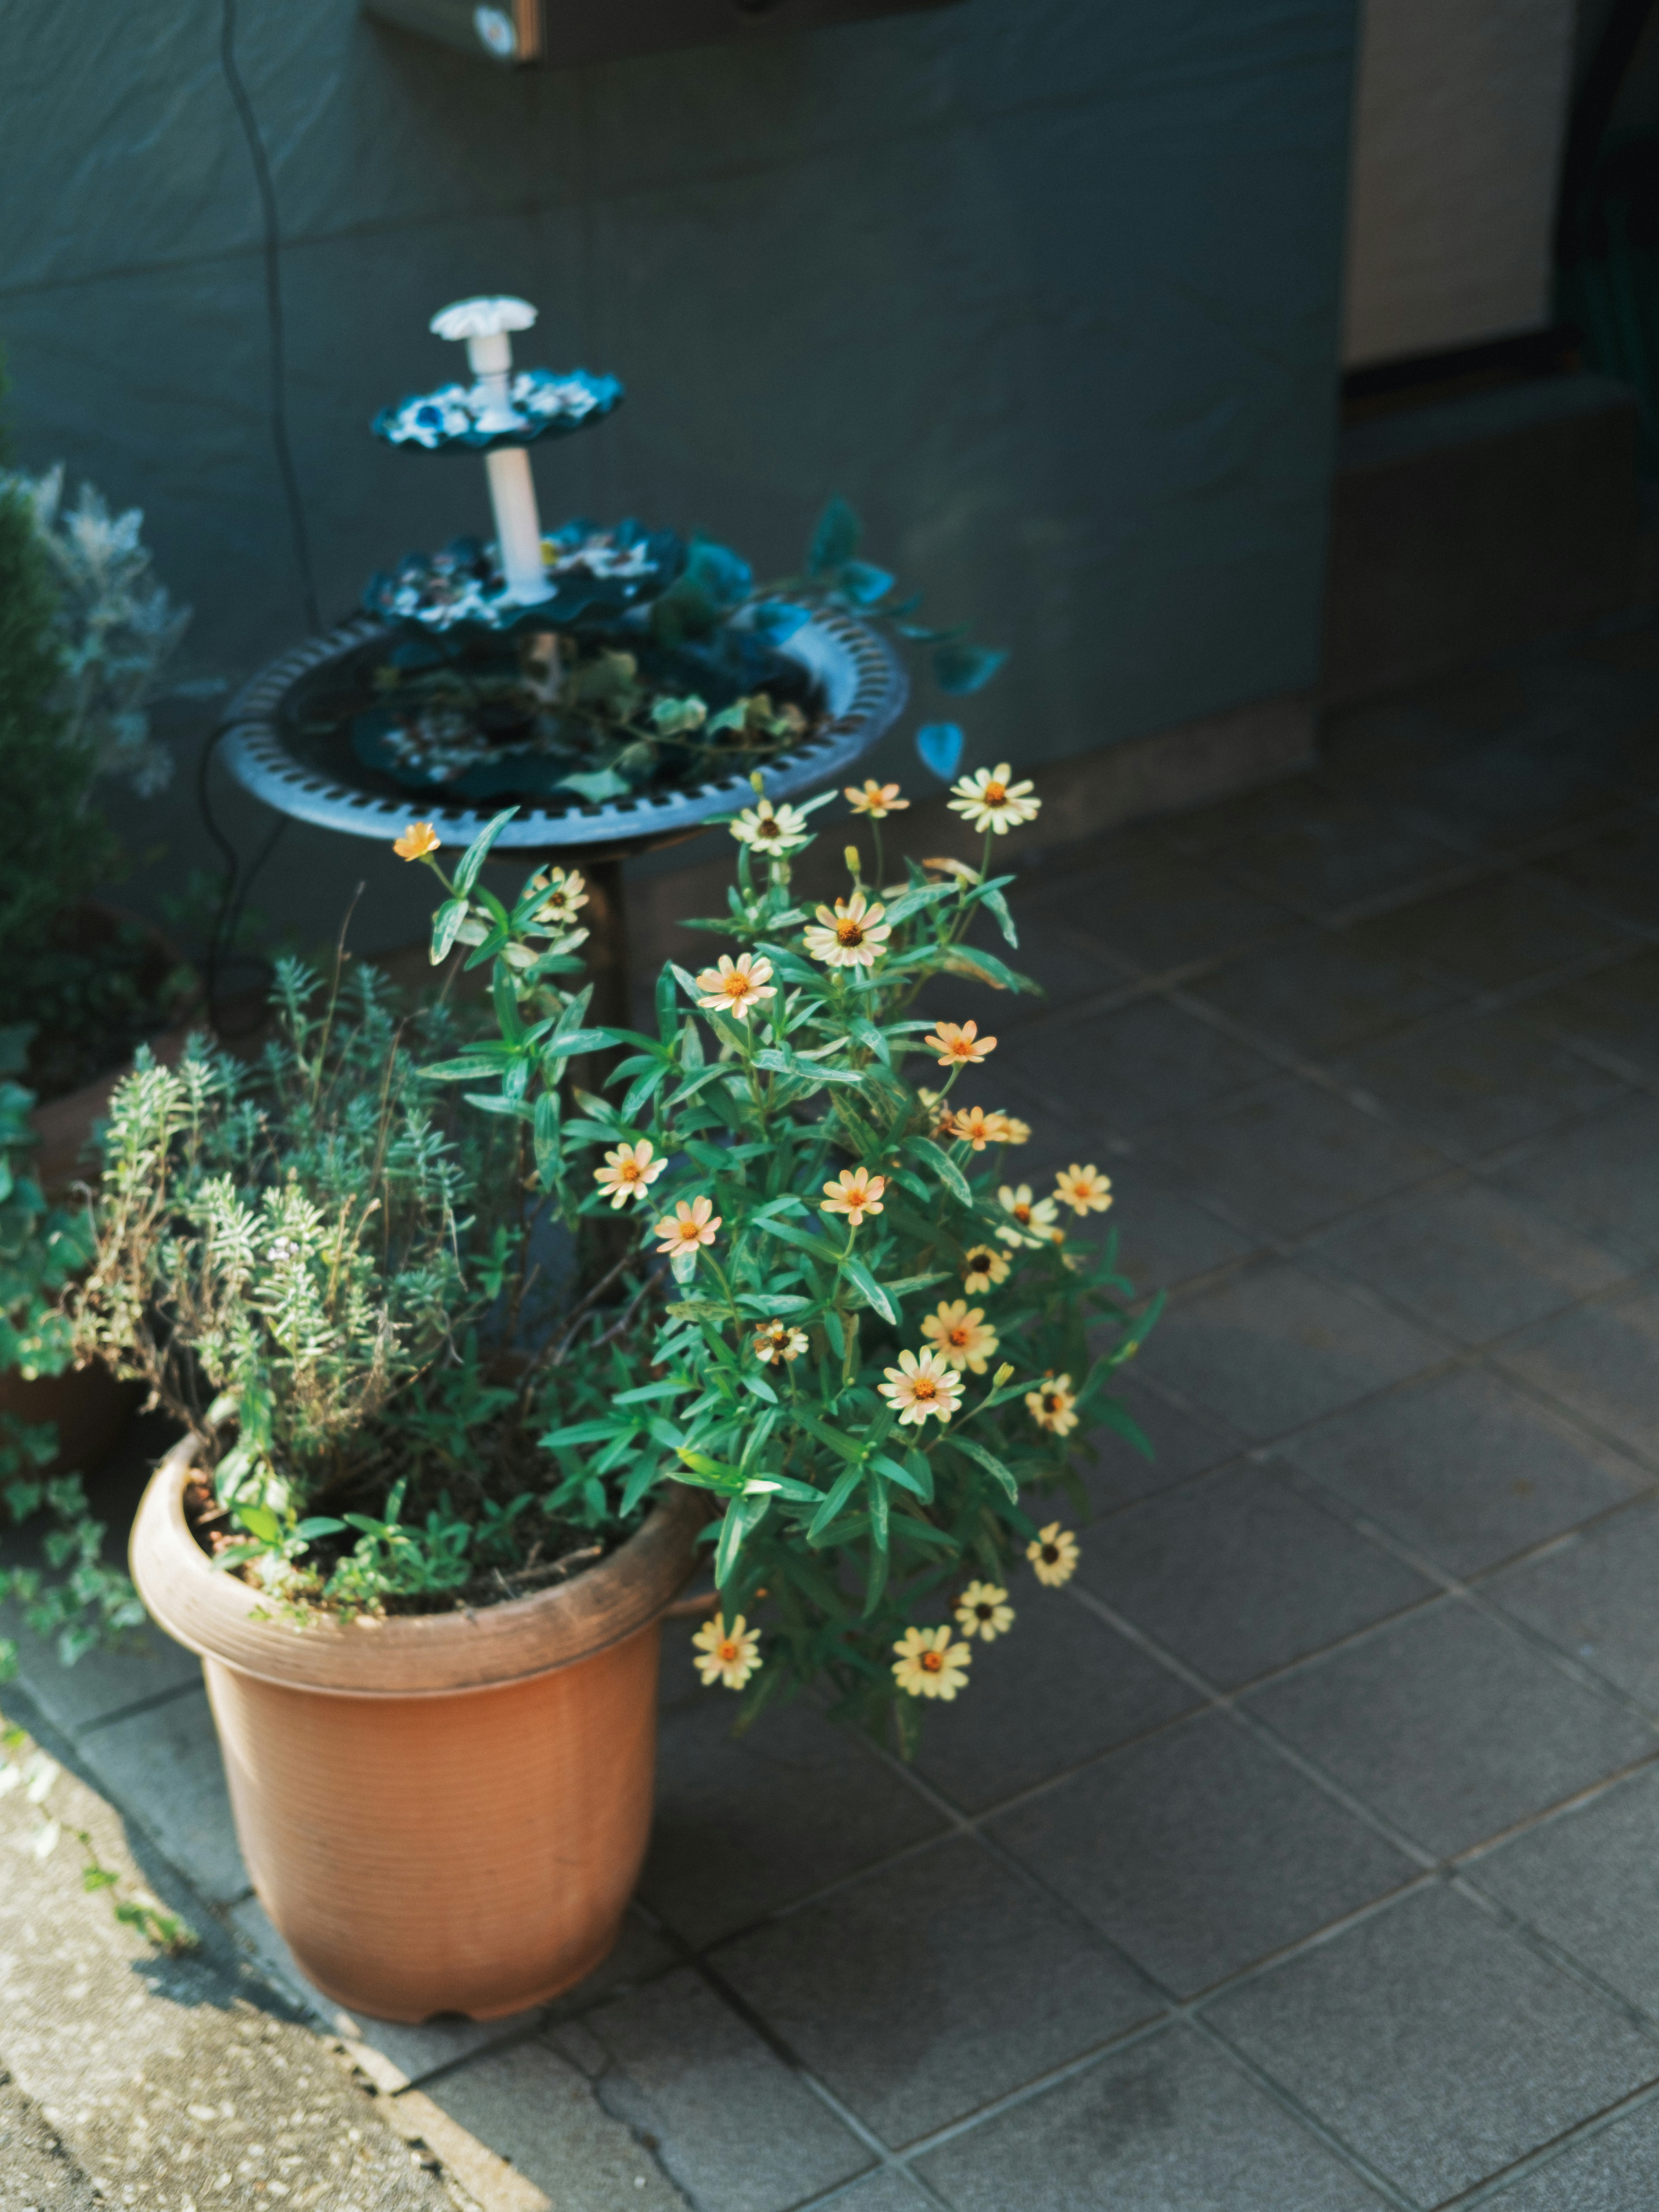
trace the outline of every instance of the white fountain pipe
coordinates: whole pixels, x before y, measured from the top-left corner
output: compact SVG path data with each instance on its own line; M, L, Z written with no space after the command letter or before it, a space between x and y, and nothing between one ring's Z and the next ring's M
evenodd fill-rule
M458 302L434 317L431 327L441 337L466 340L470 364L482 390L483 404L477 427L492 434L526 428L526 420L513 405L511 385L512 349L510 332L533 325L537 311L526 301L503 296ZM523 605L536 605L554 596L545 576L538 505L529 454L523 446L492 449L484 458L498 546L508 595Z
M498 545L507 590L513 599L526 605L538 604L554 596L545 574L537 500L528 451L517 447L495 449L486 455L486 467Z

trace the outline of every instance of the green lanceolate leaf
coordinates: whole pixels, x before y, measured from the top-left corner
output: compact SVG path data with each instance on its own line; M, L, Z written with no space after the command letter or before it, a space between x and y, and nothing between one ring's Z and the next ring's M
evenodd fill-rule
M905 1139L904 1152L924 1164L941 1184L963 1205L971 1206L974 1201L972 1190L961 1169L942 1147L929 1138L916 1136Z
M466 849L456 870L454 883L457 894L464 896L471 891L485 859L502 830L520 811L515 805L498 813Z
M467 901L464 896L448 899L440 906L434 916L429 957L431 965L440 965L453 948L458 930L467 912Z
M890 1324L896 1324L899 1312L865 1263L850 1255L841 1262L842 1271L858 1290L869 1305Z
M995 1478L1012 1502L1018 1503L1019 1487L1017 1480L1001 1460L983 1446L961 1435L953 1435L947 1439L953 1447L973 1460Z

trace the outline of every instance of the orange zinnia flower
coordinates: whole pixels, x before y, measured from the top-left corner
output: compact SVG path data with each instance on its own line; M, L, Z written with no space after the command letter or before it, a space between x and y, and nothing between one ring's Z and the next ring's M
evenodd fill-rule
M405 860L416 860L440 849L441 841L429 823L416 822L393 842L392 848L396 854Z

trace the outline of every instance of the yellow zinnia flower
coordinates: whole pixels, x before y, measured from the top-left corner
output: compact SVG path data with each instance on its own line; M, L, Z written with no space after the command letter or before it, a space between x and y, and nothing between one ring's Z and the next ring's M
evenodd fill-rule
M1069 1374L1047 1376L1037 1390L1026 1394L1024 1402L1039 1427L1064 1437L1078 1425L1079 1417L1074 1410L1076 1401Z
M936 1312L923 1318L920 1328L934 1352L952 1368L982 1375L1000 1344L996 1331L985 1323L982 1309L969 1307L964 1300L940 1303Z
M970 1640L975 1636L988 1643L1012 1628L1016 1611L1007 1603L1007 1591L1000 1586L975 1579L963 1589L957 1601L953 1613L958 1626Z
M717 966L703 969L695 979L700 996L697 1003L703 1008L726 1012L746 1022L750 1008L777 995L769 981L774 969L767 959L745 951L734 962L730 955L720 955Z
M951 1627L942 1625L935 1629L908 1628L893 1647L898 1656L891 1669L899 1687L909 1695L951 1701L966 1681L972 1655L969 1645L953 1642Z
M887 1367L878 1392L896 1409L898 1424L921 1426L931 1413L945 1424L958 1409L963 1385L957 1374L937 1352L928 1350L919 1355L907 1349L900 1353L898 1367Z
M1079 1553L1076 1537L1055 1522L1041 1529L1036 1539L1028 1545L1026 1553L1040 1582L1049 1587L1059 1587L1070 1579L1078 1564Z
M872 967L892 929L883 920L886 909L879 903L867 902L862 890L856 890L847 899L836 899L833 911L822 904L817 909L817 926L810 926L804 931L805 948L811 957L830 967Z
M396 855L407 861L420 859L441 848L441 841L429 823L416 822L392 843L392 849Z
M690 1639L697 1653L695 1662L706 1687L720 1683L732 1690L740 1690L760 1666L758 1631L750 1629L740 1613L727 1628L721 1614L716 1613Z
M1057 1173L1055 1197L1060 1202L1069 1205L1079 1217L1107 1210L1113 1203L1110 1180L1092 1165L1080 1166L1074 1164L1066 1170Z
M988 1244L981 1244L970 1249L964 1256L964 1287L970 1296L981 1294L1006 1279L1011 1271L1009 1261Z
M1034 787L1029 780L1012 783L1011 766L1004 762L994 770L981 769L955 782L948 806L963 816L975 830L1005 834L1010 828L1035 820L1042 802L1031 795Z
M667 1160L653 1158L653 1146L648 1139L641 1140L637 1146L624 1142L605 1154L605 1164L594 1171L594 1178L609 1197L614 1210L621 1207L629 1200L642 1196L650 1184L666 1170Z

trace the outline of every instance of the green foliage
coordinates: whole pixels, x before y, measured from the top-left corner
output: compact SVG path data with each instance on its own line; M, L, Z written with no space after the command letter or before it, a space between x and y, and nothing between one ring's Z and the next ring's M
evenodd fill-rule
M527 1018L534 890L511 909L452 896L440 914L442 936L463 904L477 962L494 961L500 1040L428 1076L496 1084L471 1102L534 1125L537 1172L550 1205L570 1220L624 1202L648 1224L630 1296L652 1306L656 1333L543 1437L566 1469L560 1500L620 1519L672 1478L707 1490L722 1618L763 1624L750 1713L771 1696L828 1677L843 1711L912 1743L915 1713L890 1658L906 1627L949 1616L969 1576L1002 1588L1040 1534L1035 1502L1071 1481L1067 1435L1082 1423L1133 1426L1107 1394L1113 1372L1134 1352L1152 1316L1134 1317L1110 1237L1100 1250L1073 1243L1056 1225L1056 1203L1012 1182L1005 1149L1027 1133L978 1093L988 1041L963 1034L964 1058L939 1076L953 1036L910 1011L924 984L954 975L1018 992L1024 979L969 937L982 919L1015 944L1004 877L958 866L939 880L913 863L904 883L876 891L854 873L846 897L812 917L794 903L787 859L751 860L754 815L738 822L738 879L726 918L708 923L750 963L751 999L728 974L669 968L657 991L658 1034L583 1029L580 1000L558 1018ZM620 1053L602 1097L563 1090L567 1057L600 1042ZM1089 1170L1078 1214L1104 1210L1109 1187ZM502 816L469 853L452 891L471 877ZM670 1266L652 1274L651 1237ZM797 815L786 842L809 842Z
M172 759L150 737L147 709L159 692L161 672L188 621L151 574L137 511L114 518L89 486L70 513L63 510L61 468L38 478L0 469L0 758L5 771L5 806L0 810L0 937L8 955L0 975L0 1024L32 1024L40 1035L36 1074L52 1091L68 1090L125 1058L140 1035L160 1025L157 999L166 993L149 939L138 930L87 932L77 909L117 873L119 845L92 799L94 780L104 772L128 776L143 793L161 787Z
M195 1433L210 1480L216 1556L289 1609L320 1604L349 1613L514 1595L566 1571L572 1522L546 1494L557 1465L535 1444L561 1387L556 1371L601 1325L557 1303L553 1285L570 1256L548 1241L530 1168L533 1132L516 1114L479 1115L421 1078L420 1060L499 1073L494 1044L475 1043L441 1002L405 1014L373 969L354 968L329 986L298 961L278 965L276 1036L253 1068L195 1038L175 1069L142 1061L112 1097L92 1266L70 1297L76 1346L145 1382L159 1402ZM586 934L563 929L541 942L565 945Z
M44 1516L48 1522L40 1547L45 1565L0 1568L0 1597L17 1601L30 1632L52 1641L64 1665L143 1619L127 1576L102 1565L103 1523L93 1517L78 1475L46 1478L58 1449L53 1425L0 1413L0 1504L14 1526ZM29 1170L32 1095L15 1080L27 1036L16 1030L0 1032L0 1367L27 1381L63 1372L74 1358L73 1335L60 1304L66 1287L91 1257L91 1236L86 1212L51 1204ZM16 1650L9 1639L0 1639L0 1680L15 1670Z
M170 781L174 762L170 750L150 733L149 708L166 695L162 678L191 620L191 610L176 605L154 572L151 555L142 541L143 513L136 508L115 516L94 486L83 483L73 507L64 503L64 470L60 463L37 478L19 473L0 478L6 491L25 501L56 592L53 622L61 670L57 702L64 716L64 741L78 755L91 755L94 774L127 781L142 798L154 795ZM193 696L224 688L220 684L187 687Z
M120 1924L132 1927L149 1944L171 1956L181 1955L199 1947L199 1937L180 1917L168 1911L145 1891L126 1897L120 1895L122 1876L100 1863L94 1841L88 1831L77 1830L76 1835L83 1852L82 1887L85 1893L109 1892L115 1920Z
M13 480L0 476L0 759L5 763L6 805L0 811L0 939L7 945L6 973L0 976L0 1023L29 1018L28 971L47 949L67 908L94 885L107 866L112 845L107 832L87 807L96 763L91 744L74 743L61 702L64 665L56 628L59 601L45 551L35 531L32 502Z

